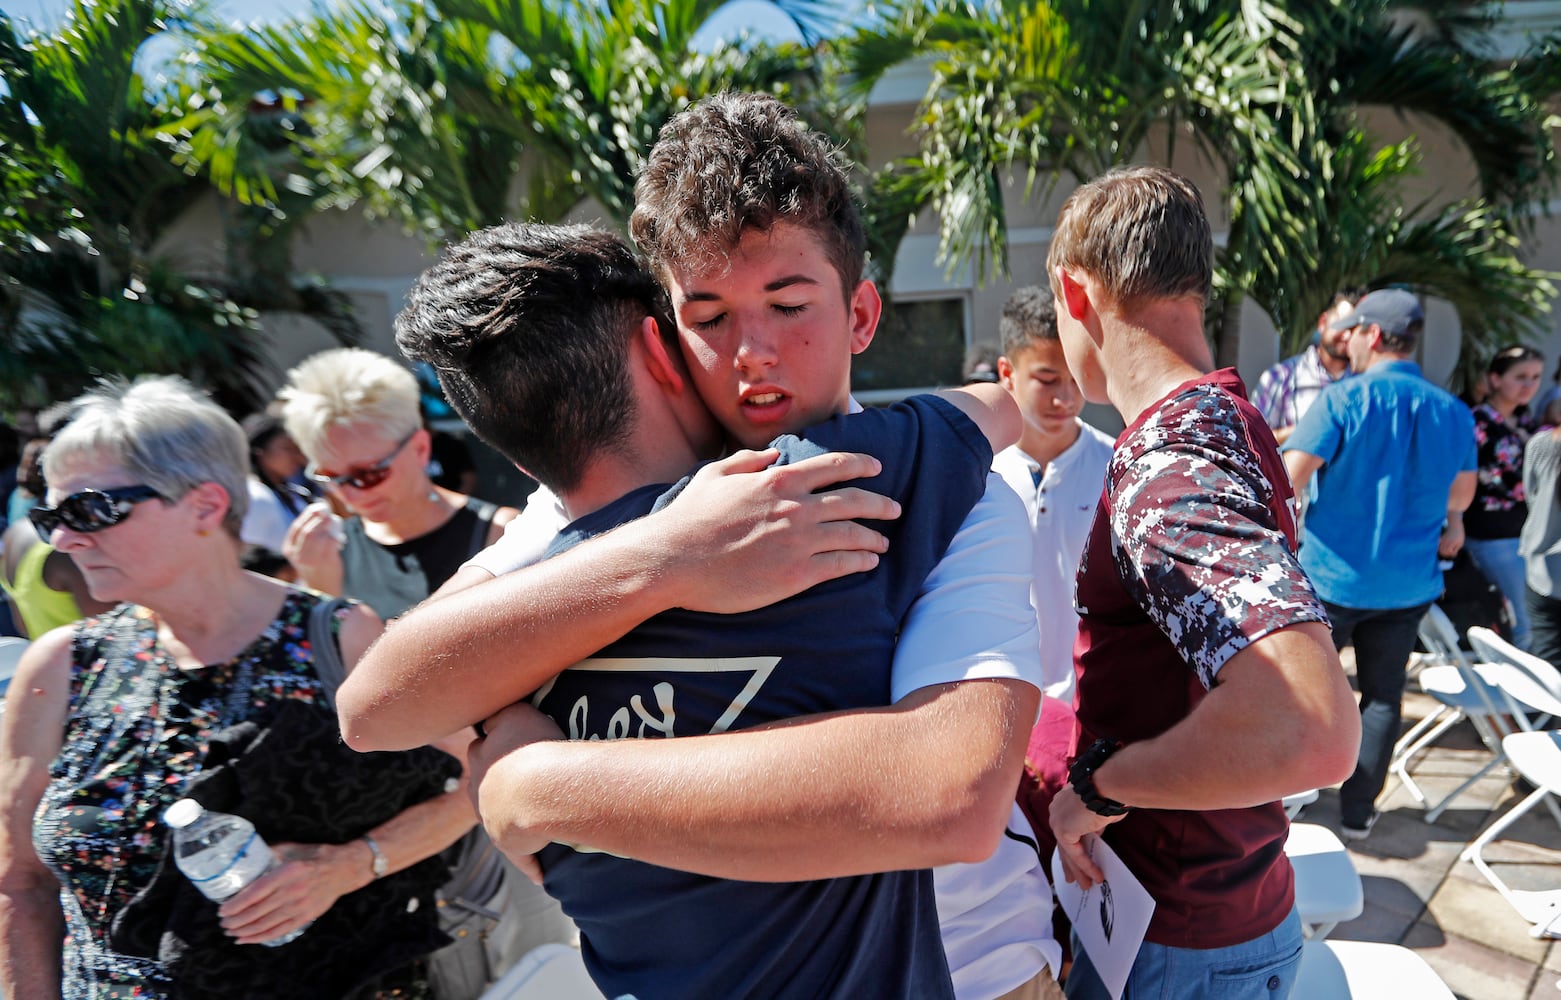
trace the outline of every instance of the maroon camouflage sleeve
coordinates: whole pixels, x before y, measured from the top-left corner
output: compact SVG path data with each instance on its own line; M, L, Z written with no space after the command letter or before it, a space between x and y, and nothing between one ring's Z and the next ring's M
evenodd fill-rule
M1229 394L1204 385L1167 402L1118 448L1111 467L1113 556L1127 591L1177 648L1208 688L1222 664L1263 635L1305 621L1327 622L1326 614L1293 554L1269 504L1274 492L1246 441L1241 415Z

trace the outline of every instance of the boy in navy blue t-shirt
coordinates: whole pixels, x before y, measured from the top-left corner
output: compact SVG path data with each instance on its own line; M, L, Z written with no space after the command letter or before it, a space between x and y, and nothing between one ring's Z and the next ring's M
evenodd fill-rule
M879 473L862 484L901 503L902 517L877 523L889 544L876 568L818 585L791 599L736 616L670 610L652 618L593 656L542 682L532 702L572 740L703 736L836 711L887 706L895 639L924 580L984 489L993 446L960 407L996 426L1017 426L1000 390L986 392L994 417L963 391L949 400L919 397L883 410L839 417L774 443L784 464L843 450L882 454ZM434 362L454 388L453 399L479 427L502 420L505 453L556 490L576 519L559 540L559 550L648 514L678 493L665 484L709 440L677 353L660 334L665 320L626 248L610 234L577 228L509 225L473 235L420 281L400 325L408 352ZM577 922L592 978L610 995L663 996L953 996L928 870L890 871L805 881L733 881L619 857L587 845L550 845L541 854L549 889ZM450 303L483 282L507 287L504 328L477 338L449 325ZM621 420L570 419L603 398L618 399ZM519 421L517 411L535 400L555 411ZM491 753L477 751L478 770Z
M713 739L553 743L558 729L517 708L491 720L491 738L476 750L476 772L501 775L483 783L485 822L513 857L550 840L573 842L683 870L747 880L804 879L932 866L946 954L959 1000L991 1000L1019 988L1056 989L1044 969L1057 958L1049 927L1050 894L1027 826L1012 804L1028 729L1036 716L1038 663L1022 508L1007 487L992 479L916 597L895 648L888 705ZM815 495L816 488L856 476L843 456L766 469L770 456L739 453L700 474L667 512L640 519L554 559L411 613L361 663L341 703L348 738L368 749L415 743L470 722L530 692L530 668L549 676L670 606L750 611L824 580L874 566L884 541L852 517L883 517L859 508L870 500L849 490ZM677 345L695 388L721 424L679 410L676 437L717 429L714 447L694 449L677 471L718 450L721 431L749 448L856 407L849 395L850 358L870 343L881 307L871 283L862 279L863 241L845 177L829 146L773 98L722 94L681 113L663 132L641 179L634 234L675 296ZM509 302L473 283L471 311L454 318L475 339L489 321L502 325ZM577 431L540 412L496 417L484 434L504 435L502 424ZM628 393L624 387L603 394L590 419L608 419ZM588 478L581 486L598 503L608 500ZM581 302L564 301L557 310L574 316ZM743 181L705 187L716 175Z

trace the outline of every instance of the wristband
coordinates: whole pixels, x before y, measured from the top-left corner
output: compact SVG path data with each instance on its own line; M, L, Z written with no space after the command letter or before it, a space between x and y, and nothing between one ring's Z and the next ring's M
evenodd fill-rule
M1069 780L1071 786L1087 809L1099 815L1110 817L1120 816L1129 811L1129 807L1122 803L1102 796L1095 787L1094 774L1112 754L1123 746L1120 742L1108 739L1099 739L1069 764Z

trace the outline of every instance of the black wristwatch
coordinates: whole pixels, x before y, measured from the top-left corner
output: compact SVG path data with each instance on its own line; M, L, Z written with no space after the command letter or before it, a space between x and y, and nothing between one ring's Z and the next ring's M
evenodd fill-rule
M1071 786L1087 809L1097 814L1110 817L1121 816L1130 810L1128 806L1099 794L1094 783L1094 774L1115 751L1121 748L1122 743L1109 739L1099 739L1069 764L1069 779Z

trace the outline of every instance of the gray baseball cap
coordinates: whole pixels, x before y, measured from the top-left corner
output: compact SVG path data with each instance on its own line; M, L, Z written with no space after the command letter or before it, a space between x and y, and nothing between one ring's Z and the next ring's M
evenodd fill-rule
M1408 331L1411 325L1424 320L1424 313L1416 297L1406 290L1389 288L1372 292L1361 298L1351 311L1330 323L1330 329L1341 330L1372 324L1378 325L1385 333L1395 336L1402 336Z

